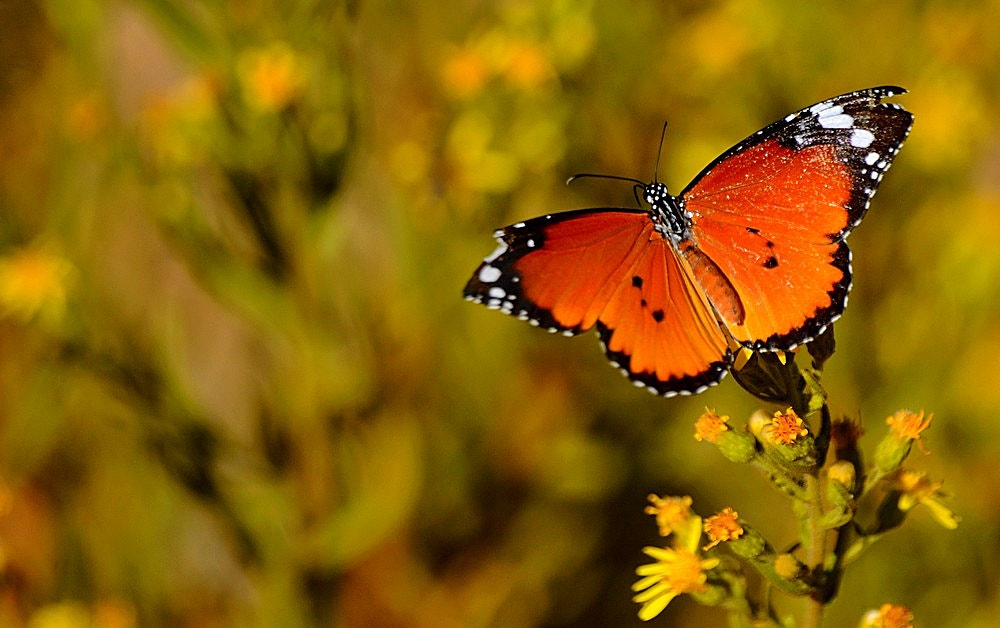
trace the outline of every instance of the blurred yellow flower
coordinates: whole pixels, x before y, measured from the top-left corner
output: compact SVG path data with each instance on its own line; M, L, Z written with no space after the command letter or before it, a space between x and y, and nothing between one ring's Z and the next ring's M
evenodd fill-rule
M218 109L218 86L215 77L207 74L199 74L187 78L169 92L155 94L149 101L142 113L145 135L159 163L172 165L187 165L204 154L213 137L210 125Z
M305 66L301 57L285 44L276 43L264 49L251 49L242 54L237 63L237 71L247 102L252 106L263 112L273 112L284 108L299 96L306 82Z
M106 104L98 94L92 93L81 97L71 104L66 113L66 130L70 137L78 141L87 141L93 139L108 125L108 115Z
M690 519L692 515L690 507L693 502L691 496L679 497L660 497L652 494L647 497L652 504L644 509L644 513L655 516L660 536L667 536Z
M632 590L638 592L632 600L642 605L638 613L639 618L645 621L657 616L679 594L702 592L706 587L707 576L706 572L719 564L719 558L703 559L692 551L685 548L678 549L647 547L642 551L658 562L640 566L636 570L636 574L644 577L632 585Z
M137 614L135 608L129 603L123 600L115 598L108 598L97 602L93 609L93 619L91 624L92 628L132 628L137 625Z
M890 432L900 440L918 440L922 432L928 428L933 418L933 413L924 420L924 412L914 413L907 410L899 410L893 415L887 418L886 422L890 427Z
M904 606L885 603L881 606L879 610L872 610L867 612L862 618L860 624L860 628L912 628L914 617L912 611Z
M425 180L431 165L431 158L424 144L412 141L403 141L393 146L388 162L389 170L399 182L409 185L417 184Z
M66 601L45 606L36 611L28 621L27 628L88 628L92 626L90 614L86 606L78 602Z
M957 529L960 518L944 505L942 499L945 495L939 490L944 482L931 482L923 472L910 471L903 469L896 476L895 487L900 493L898 508L905 513L920 503L927 506L935 520L946 529Z
M460 97L467 97L478 93L489 77L489 68L482 54L473 49L465 48L455 52L445 61L442 72L442 77L446 89L454 95Z
M74 601L66 601L44 606L34 613L27 624L28 628L131 628L137 625L135 610L128 604L115 598L98 601L92 609L82 603Z
M50 321L55 321L61 318L65 310L68 288L73 270L72 265L66 260L39 247L22 249L0 260L0 311L5 315L12 315L26 322L37 316Z
M539 86L555 76L555 71L544 50L538 45L526 43L522 43L513 47L504 69L504 74L509 83L518 88L528 90Z

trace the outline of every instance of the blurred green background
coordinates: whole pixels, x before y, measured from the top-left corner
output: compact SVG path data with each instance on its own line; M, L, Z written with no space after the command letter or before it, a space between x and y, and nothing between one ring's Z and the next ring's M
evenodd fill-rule
M629 588L644 545L659 543L652 519L642 513L647 493L691 495L703 515L730 504L779 546L795 539L789 505L763 481L692 438L694 420L707 405L740 421L759 406L730 379L700 397L663 400L638 391L607 365L594 337L560 339L462 300L460 288L492 245L493 228L556 209L634 204L628 184L594 181L565 186L567 176L582 171L650 178L663 119L671 121L659 175L676 192L718 153L768 122L834 94L888 82L912 91L896 100L916 114L914 130L852 243L856 281L825 378L834 412L863 420L870 452L890 414L903 406L935 413L926 456L915 453L910 462L944 482L963 524L949 533L921 509L849 569L828 625L853 626L863 611L888 601L910 606L922 626L991 626L1000 612L1000 383L1000 78L1000 2L737 1L702 2L430 2L1 0L0 22L0 626L547 626L639 624ZM681 598L655 621L662 626L721 625L725 615ZM778 601L785 613L801 612L796 601Z

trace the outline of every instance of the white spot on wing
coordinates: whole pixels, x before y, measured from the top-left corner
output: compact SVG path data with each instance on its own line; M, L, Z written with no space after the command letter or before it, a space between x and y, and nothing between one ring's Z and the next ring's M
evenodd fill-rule
M818 122L824 129L850 129L854 122L853 117L847 114L831 115L823 115L827 112L825 110L818 118Z
M498 257L508 250L508 245L504 242L500 242L494 251L487 257L484 260L485 263L489 264L496 260Z
M506 297L506 292L504 289L496 286L490 288L488 293L490 297L497 299L502 299Z
M880 156L877 152L870 152L865 158L865 163L869 165L874 165L878 160Z
M478 279L484 283L492 283L499 279L502 275L501 270L488 264L481 268L478 274Z
M874 133L866 129L856 128L851 131L850 144L857 148L868 148L875 139Z
M819 114L823 111L829 109L834 106L830 101L823 101L825 102L818 103L810 107L809 111L814 114Z
M819 118L826 118L836 116L843 114L844 110L842 106L838 105L833 105L829 103L825 103L825 106L815 112Z

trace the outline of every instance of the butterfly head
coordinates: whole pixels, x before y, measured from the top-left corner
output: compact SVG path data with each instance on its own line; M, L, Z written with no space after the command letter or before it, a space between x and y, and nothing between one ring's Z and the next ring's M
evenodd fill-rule
M643 193L644 200L653 208L662 208L667 202L673 198L670 194L666 185L659 182L652 182L644 186Z
M653 221L658 231L675 244L682 240L690 238L691 216L684 208L683 200L670 194L666 185L655 181L643 186L643 198L649 204Z

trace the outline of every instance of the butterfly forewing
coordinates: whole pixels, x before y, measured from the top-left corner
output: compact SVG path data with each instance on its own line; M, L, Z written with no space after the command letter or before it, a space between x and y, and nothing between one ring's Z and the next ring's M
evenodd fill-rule
M884 174L909 131L913 116L892 103L882 103L880 99L906 90L886 87L854 92L806 108L762 129L725 153L702 172L681 195L686 210L692 214L693 235L699 249L712 259L728 278L745 307L746 315L743 321L726 320L729 331L743 344L759 349L789 349L816 336L843 312L850 287L850 251L842 241L861 219Z
M466 298L520 317L551 331L572 335L591 328L617 287L635 264L643 245L642 235L651 229L648 213L640 210L604 210L596 209L557 213L515 224L497 231L498 248L486 258L463 290Z

